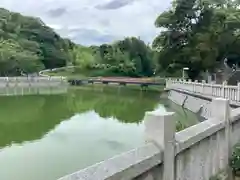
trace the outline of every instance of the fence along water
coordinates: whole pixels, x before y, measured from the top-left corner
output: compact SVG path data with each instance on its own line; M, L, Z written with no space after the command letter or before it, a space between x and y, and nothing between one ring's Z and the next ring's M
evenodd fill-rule
M240 84L239 82L237 86L230 86L225 83L227 82L225 82L222 84L211 84L204 82L206 81L199 82L197 81L193 82L190 80L186 81L186 80L167 79L166 82L166 88L169 89L177 89L189 91L194 93L198 93L204 95L214 97L220 97L228 99L232 101L239 102L240 102Z
M0 77L0 95L15 95L36 94L48 94L63 93L67 91L67 86L68 84L65 78L61 77Z

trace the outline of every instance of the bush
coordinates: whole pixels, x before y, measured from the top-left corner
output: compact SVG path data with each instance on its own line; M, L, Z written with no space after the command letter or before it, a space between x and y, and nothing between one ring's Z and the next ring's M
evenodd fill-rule
M237 144L234 148L234 150L232 154L232 156L230 160L230 166L231 166L234 173L238 172L239 170L240 172L240 144Z

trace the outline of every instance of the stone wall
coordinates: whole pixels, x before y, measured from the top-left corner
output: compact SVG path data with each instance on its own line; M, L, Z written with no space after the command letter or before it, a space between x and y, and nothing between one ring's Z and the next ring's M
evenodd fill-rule
M168 93L168 99L181 106L195 113L196 113L205 118L207 118L211 117L211 106L210 108L211 99L200 97L194 96L191 94L183 92L185 91L170 90Z
M170 89L168 92L168 99L177 104L178 105L182 106L182 107L187 109L207 119L211 117L211 106L212 98L208 96L204 96L200 94L188 92L183 90L177 89ZM239 107L239 106L240 105L233 102L230 105L230 109L232 110Z
M233 124L232 122L230 129L231 127L231 133L232 131L231 138L231 144L235 144L240 142L240 118L239 109L235 109L231 111L231 116L232 120Z
M187 131L176 134L176 140L178 143L176 148L179 152L176 156L176 176L178 180L209 180L212 176L217 174L223 170L226 169L228 161L228 157L225 151L225 130L223 129L223 125L218 124L214 119L208 120L209 122L204 122L201 127L201 131L204 130L206 134L208 132L212 134L206 136L203 134L198 133L194 136L186 135ZM189 147L185 144L181 143L184 141L188 144L191 140L194 143ZM213 126L207 127L210 121L215 125ZM196 132L200 132L195 129L200 127L193 127L189 130L196 130ZM189 139L184 139L185 134ZM216 128L220 130L215 132ZM197 139L201 137L201 140Z

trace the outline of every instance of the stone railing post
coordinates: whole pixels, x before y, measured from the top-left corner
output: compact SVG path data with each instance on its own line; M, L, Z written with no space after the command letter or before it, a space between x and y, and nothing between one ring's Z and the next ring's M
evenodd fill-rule
M237 87L237 101L240 101L240 82L238 82Z
M220 121L224 121L225 127L225 138L224 149L222 149L222 156L218 158L220 158L220 169L224 169L227 168L228 172L229 180L231 180L232 176L231 167L230 169L229 163L229 159L231 156L231 131L230 112L230 104L228 99L220 98L215 98L217 99L213 99L212 102L211 106L212 106L211 112L211 116L214 118L216 118Z
M65 83L65 79L62 75L61 77L61 84L64 84Z
M202 80L202 92L200 93L204 94L205 85L206 81L204 80Z
M225 87L227 83L225 80L222 85L221 97L224 98L225 98Z
M5 87L9 87L9 77L6 77L6 82Z
M210 85L210 89L209 94L212 96L214 96L214 92L213 88L214 90L213 83L211 81Z
M193 91L193 84L191 79L188 79L188 88L189 86L188 90L190 91Z
M197 91L197 86L198 80L196 80L195 79L194 84L193 92L197 92L198 90Z
M145 125L145 132L147 140L153 142L158 146L164 150L164 158L163 179L166 180L175 180L175 137L176 125L173 112L159 112L156 111L152 112L147 112L145 115L144 121Z
M178 79L180 80L177 80L178 85L177 88L181 88L183 86L183 82L182 79Z
M171 87L172 85L171 80L172 79L168 78L164 80L166 81L166 87L167 89Z
M47 77L48 80L46 84L44 85L47 87L51 88L52 86L51 87L52 81L51 83L52 79L50 75L49 77Z

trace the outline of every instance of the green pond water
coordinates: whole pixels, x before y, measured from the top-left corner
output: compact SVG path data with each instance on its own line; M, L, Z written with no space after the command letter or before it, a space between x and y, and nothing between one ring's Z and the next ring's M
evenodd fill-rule
M112 87L102 88L85 87L81 89L69 89L68 93L60 95L36 95L0 97L0 180L54 180L68 174L95 163L140 146L144 143L144 126L142 122L145 112L154 110L165 111L173 111L177 113L176 118L183 126L190 126L196 123L198 119L194 114L181 108L165 99L161 99L159 93L153 92L144 92L122 88L121 89Z

